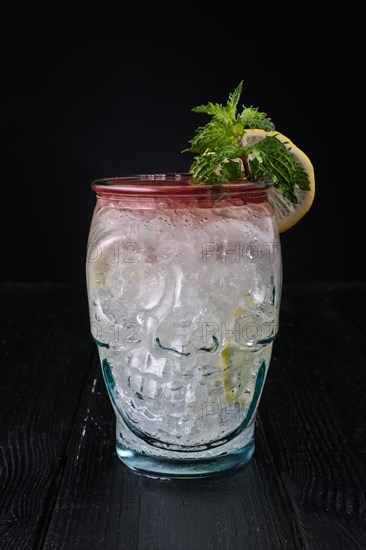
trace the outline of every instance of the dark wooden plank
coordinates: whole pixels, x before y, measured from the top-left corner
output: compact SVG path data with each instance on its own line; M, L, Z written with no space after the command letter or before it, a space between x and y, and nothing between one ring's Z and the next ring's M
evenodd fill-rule
M219 479L193 480L158 480L132 473L117 459L115 452L115 418L105 390L98 364L89 384L89 389L85 394L70 452L69 459L43 550L118 550L210 550L264 549L273 550L298 548L293 537L290 523L286 508L279 495L271 466L265 455L260 430L257 434L257 448L252 463L236 474Z
M288 498L294 511L296 525L304 549L354 550L364 548L366 537L365 507L366 469L366 442L365 415L366 376L364 335L350 317L340 312L334 299L337 289L334 285L314 285L309 289L300 285L286 288L284 292L280 334L276 342L274 355L261 405L261 416L277 470L283 481ZM347 297L358 311L360 298L366 294L358 289L356 294L351 286ZM348 294L342 284L341 293Z
M52 285L3 284L0 288L1 316L1 338L2 342L0 376L0 548L6 550L24 550L36 548L40 542L49 511L55 498L67 446L90 361L92 345L88 333L88 314L81 290L65 286L60 288Z

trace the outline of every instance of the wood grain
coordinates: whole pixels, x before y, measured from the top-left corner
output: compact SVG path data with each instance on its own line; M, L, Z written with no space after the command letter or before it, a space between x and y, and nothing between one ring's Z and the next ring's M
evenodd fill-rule
M90 364L91 344L87 334L87 321L85 303L78 291L67 287L60 288L53 285L5 285L1 286L0 294L1 306L1 331L2 349L1 354L0 403L0 548L6 550L26 550L35 548L40 541L59 481L67 446L77 409L79 397Z
M365 424L366 382L364 338L356 322L342 313L334 302L334 286L319 285L307 290L296 286L285 290L279 336L261 405L261 417L278 472L282 479L295 516L296 524L304 549L354 550L364 548L366 539L365 506L366 471L366 435ZM362 302L366 311L365 289L358 291L356 310Z
M74 432L69 459L43 550L118 550L180 550L293 549L297 548L293 538L288 517L278 492L275 478L265 456L261 437L258 433L255 457L250 465L238 473L221 479L203 480L158 480L132 473L117 459L115 452L115 418L104 387L99 367L96 363L94 373L84 397L77 428Z

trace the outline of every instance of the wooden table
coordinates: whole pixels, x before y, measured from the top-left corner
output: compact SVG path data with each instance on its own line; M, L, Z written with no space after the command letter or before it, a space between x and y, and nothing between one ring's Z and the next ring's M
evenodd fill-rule
M365 424L366 380L365 348L366 336L366 284L318 283L286 286L283 293L280 333L275 343L272 362L259 410L256 432L256 451L251 463L239 472L222 478L190 480L157 480L132 473L118 461L115 451L114 415L104 387L94 345L89 334L85 288L50 284L3 284L1 288L1 329L2 351L0 407L0 550L42 549L47 550L246 550L309 549L352 550L366 547L365 507L366 467L366 433Z

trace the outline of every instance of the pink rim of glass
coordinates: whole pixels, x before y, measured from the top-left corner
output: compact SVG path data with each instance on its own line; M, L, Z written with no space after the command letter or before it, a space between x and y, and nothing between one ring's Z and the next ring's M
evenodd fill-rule
M227 202L231 204L257 203L266 202L266 192L273 183L269 181L254 183L239 181L211 185L199 184L193 184L190 174L177 173L175 174L135 174L128 176L102 179L92 182L91 187L100 199L119 200L169 199L180 203L199 202L199 207L211 207L218 203L222 206Z

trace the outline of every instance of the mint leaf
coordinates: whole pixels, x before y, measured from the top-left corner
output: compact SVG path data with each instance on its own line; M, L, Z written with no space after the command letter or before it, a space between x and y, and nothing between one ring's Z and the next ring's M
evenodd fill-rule
M229 98L226 106L221 105L223 104L209 102L207 105L201 105L193 108L192 110L193 112L204 113L216 117L220 121L226 124L235 122L237 105L241 95L242 91L243 81L241 81L237 88L233 91L235 92L229 94Z
M227 103L226 110L230 116L232 121L235 122L236 120L236 113L237 107L240 97L242 93L243 84L242 80L237 87L233 92L229 94L229 98Z
M310 186L307 173L297 162L295 157L291 153L289 148L275 136L267 136L262 140L255 144L245 148L247 154L253 154L254 158L248 161L253 181L256 181L270 176L274 183L274 187L278 188L283 192L284 196L294 203L298 203L294 190L295 186L305 190L309 190Z
M252 107L254 106L248 107L243 106L243 110L239 116L244 128L261 129L266 131L270 131L276 129L273 123L266 113L262 112L259 112L258 108Z
M191 174L196 181L206 183L216 183L235 180L242 179L243 170L242 163L240 159L243 149L236 143L211 151L207 151L202 155L195 157L194 161L191 167Z
M191 146L187 151L195 153L204 153L207 149L212 150L216 148L224 147L226 145L237 142L232 130L232 125L225 123L218 119L214 119L203 127L199 127L196 132L196 135L190 140Z

